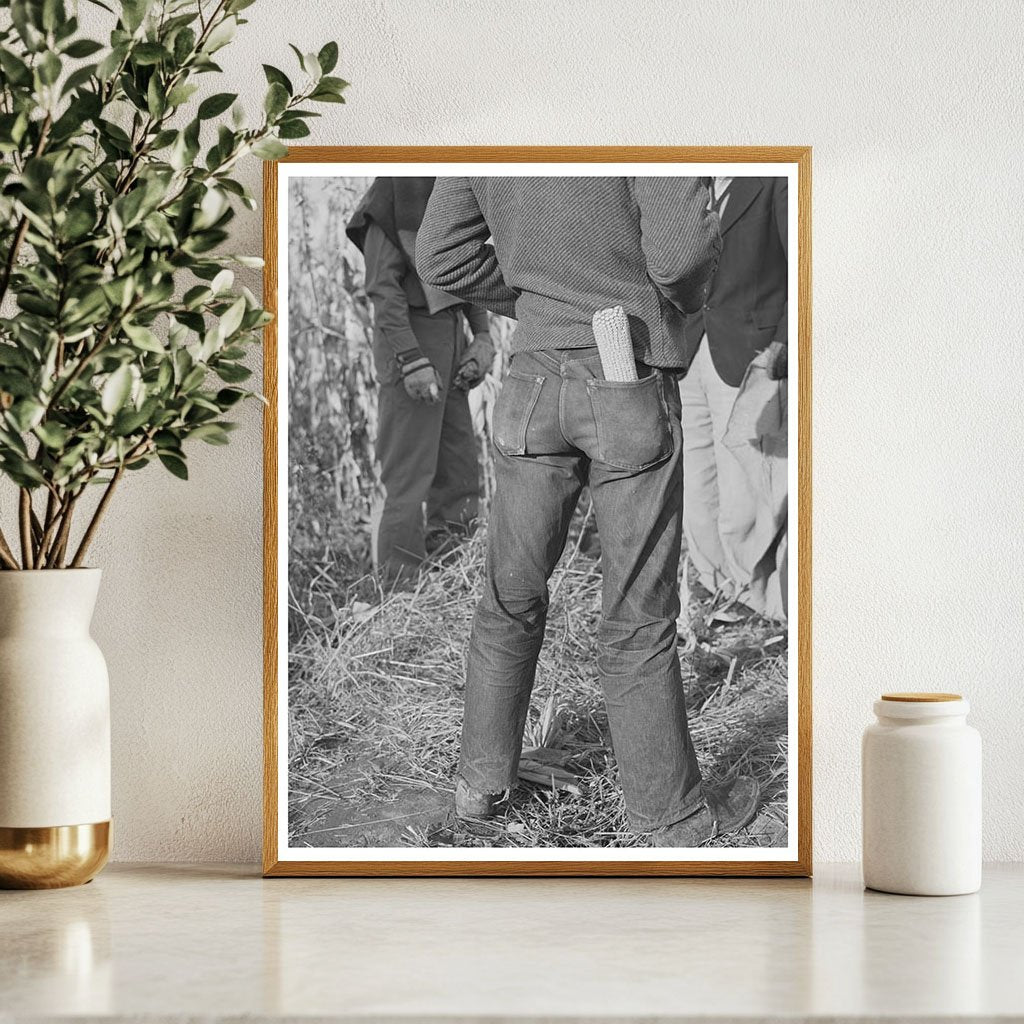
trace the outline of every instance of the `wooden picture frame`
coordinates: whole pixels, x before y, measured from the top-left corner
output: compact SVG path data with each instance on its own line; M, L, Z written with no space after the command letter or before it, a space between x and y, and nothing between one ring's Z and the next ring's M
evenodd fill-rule
M379 146L375 147L293 147L280 163L267 162L264 173L264 305L276 318L265 328L264 371L264 614L263 872L266 877L313 876L810 876L812 868L811 583L811 153L810 147L413 147ZM790 701L790 737L796 739L797 755L789 759L791 813L797 813L787 859L753 856L743 860L701 859L660 859L655 849L647 859L567 857L519 859L515 856L481 860L348 858L339 860L306 858L296 847L281 855L280 832L281 736L278 729L283 681L279 676L282 643L287 645L287 635L280 635L279 582L288 569L279 557L279 479L278 424L288 411L279 407L279 345L287 351L287 339L278 339L278 304L279 262L288 256L279 252L281 166L318 164L373 165L377 175L381 165L610 164L650 165L651 170L628 172L658 175L658 164L757 164L797 178L797 326L789 328L798 348L797 501L789 504L797 509L797 638L789 647L796 652L795 728Z

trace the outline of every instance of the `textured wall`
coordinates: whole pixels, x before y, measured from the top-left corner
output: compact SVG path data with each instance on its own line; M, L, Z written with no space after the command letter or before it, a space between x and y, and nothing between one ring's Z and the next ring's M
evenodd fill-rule
M816 855L820 859L854 859L859 851L859 734L880 689L960 689L971 698L986 745L986 853L989 858L1024 859L1022 635L1021 443L1020 362L1024 324L1021 179L1022 27L1019 3L718 2L576 0L479 2L258 0L235 44L223 53L226 83L255 106L262 92L261 61L289 66L288 40L307 50L335 37L343 48L340 73L354 82L349 106L331 108L309 141L316 143L811 144L814 148L814 394ZM260 830L260 427L256 408L232 448L197 452L189 486L153 470L132 480L95 556L107 570L95 634L108 655L113 683L116 856L122 859L257 859ZM237 250L259 251L259 219L239 219Z

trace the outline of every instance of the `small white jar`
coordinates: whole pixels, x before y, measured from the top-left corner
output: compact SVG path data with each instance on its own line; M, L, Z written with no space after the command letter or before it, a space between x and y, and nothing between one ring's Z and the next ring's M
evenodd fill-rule
M981 742L979 733L967 724L968 702L955 694L931 693L886 693L873 707L878 720L864 731L862 750L863 850L864 883L868 888L909 895L956 895L976 892L981 886Z

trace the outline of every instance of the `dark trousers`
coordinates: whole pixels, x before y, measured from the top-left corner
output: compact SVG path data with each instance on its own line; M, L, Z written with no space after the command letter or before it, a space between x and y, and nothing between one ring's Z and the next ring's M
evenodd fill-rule
M678 389L674 377L642 368L639 383L604 382L596 349L525 353L515 355L494 412L496 490L489 519L487 568L483 594L474 617L469 650L460 773L479 792L496 793L513 786L548 608L547 583L562 552L582 488L590 483L602 545L603 600L597 668L605 697L615 754L631 826L642 832L681 820L700 804L700 774L687 724L675 628L679 609L677 578L681 539L681 433Z
M453 533L469 530L478 516L480 491L477 447L467 395L450 386L465 344L460 314L446 311L431 317L412 310L409 315L419 345L439 374L444 385L440 403L431 405L409 397L393 359L375 345L375 357L380 384L378 433L376 450L384 494L374 511L374 562L388 578L416 569L432 549Z

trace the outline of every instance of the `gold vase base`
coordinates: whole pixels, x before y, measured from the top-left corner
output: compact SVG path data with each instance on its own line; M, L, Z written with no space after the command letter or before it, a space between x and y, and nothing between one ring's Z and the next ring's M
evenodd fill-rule
M0 889L45 889L75 886L91 881L109 860L111 821L88 824L45 827L0 827Z

